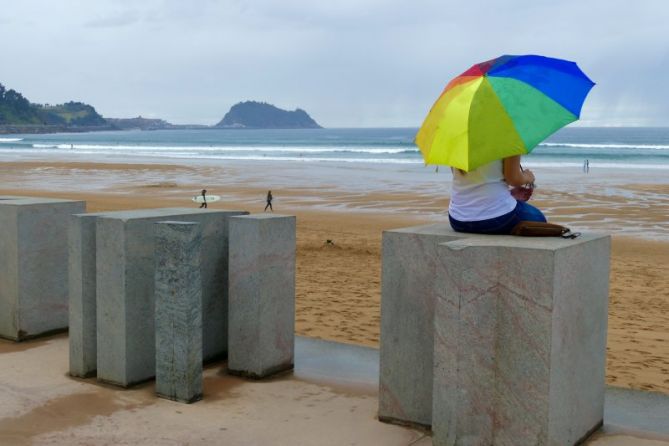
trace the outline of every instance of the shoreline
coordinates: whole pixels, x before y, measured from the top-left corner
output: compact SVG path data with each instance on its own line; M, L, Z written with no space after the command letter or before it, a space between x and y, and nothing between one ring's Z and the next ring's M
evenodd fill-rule
M296 211L328 211L360 213L366 215L399 215L432 222L446 220L451 173L422 167L349 165L333 163L309 164L263 161L242 161L208 162L186 159L180 161L154 158L139 158L130 162L124 157L93 157L94 161L82 161L80 154L65 161L48 156L15 161L0 161L0 184L14 184L26 191L52 190L77 191L73 175L91 191L142 196L148 192L157 199L182 200L187 206L187 198L205 189L232 205L247 206L263 202L268 188L280 192L275 195L277 205ZM576 231L602 231L618 236L629 236L658 241L669 241L669 183L661 176L642 171L629 171L623 176L600 170L587 174L565 169L536 170L540 181L531 202L544 211L550 221L567 226Z

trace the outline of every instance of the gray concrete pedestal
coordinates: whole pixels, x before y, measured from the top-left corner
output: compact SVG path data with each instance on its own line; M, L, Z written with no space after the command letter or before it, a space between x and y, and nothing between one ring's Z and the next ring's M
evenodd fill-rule
M85 212L85 202L59 199L4 197L0 202L0 337L17 341L68 329L68 247L67 224L70 214Z
M572 445L586 437L600 425L603 416L610 243L610 237L587 234L575 240L474 235L453 232L447 224L436 224L383 232L383 249L379 407L379 420L402 424L432 426L434 445Z
M448 242L439 247L440 266L436 287L434 348L433 445L575 445L602 425L604 405L606 340L610 250L610 237L586 234L575 240L497 236L470 238Z
M97 333L96 310L96 219L103 214L95 213L71 215L69 219L68 232L69 247L68 268L69 292L69 375L83 378L94 376L97 368Z
M154 280L156 243L155 236L155 223L162 221L192 221L200 224L202 231L202 246L201 263L203 319L203 356L204 360L223 357L227 354L228 289L228 220L231 216L247 214L242 211L209 210L188 208L168 208L105 213L96 219L96 270L97 374L99 380L125 387L151 379L155 376Z
M379 415L380 421L429 427L432 421L433 331L434 305L436 297L435 282L439 273L438 244L463 237L452 230L448 224L434 224L384 231L383 236L382 271L381 328L380 346Z
M295 217L272 214L258 214L230 218L230 235L229 342L228 373L258 379L293 368L294 360L295 296L295 261L296 239Z
M202 306L201 261L202 234L200 224L185 222L161 222L156 224L155 314L156 360L156 392L158 396L180 402L191 403L202 398Z

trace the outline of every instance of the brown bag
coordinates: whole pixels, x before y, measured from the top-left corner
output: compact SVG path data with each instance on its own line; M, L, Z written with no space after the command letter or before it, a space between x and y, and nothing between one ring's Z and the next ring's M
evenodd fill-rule
M559 237L573 239L581 235L580 233L574 233L568 228L560 225L549 223L530 221L521 221L512 229L511 234L516 236L537 237Z

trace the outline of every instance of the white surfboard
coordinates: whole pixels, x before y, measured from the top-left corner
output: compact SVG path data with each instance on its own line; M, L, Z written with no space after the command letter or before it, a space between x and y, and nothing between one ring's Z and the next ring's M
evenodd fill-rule
M205 201L208 203L219 201L221 197L217 195L212 195L206 194L206 199L201 195L193 196L191 200L197 203L204 203Z

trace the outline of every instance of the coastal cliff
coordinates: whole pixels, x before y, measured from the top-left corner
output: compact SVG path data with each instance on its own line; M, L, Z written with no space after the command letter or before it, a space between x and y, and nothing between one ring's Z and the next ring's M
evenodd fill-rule
M239 128L262 129L317 129L322 127L303 110L299 108L293 111L284 110L268 103L252 101L247 101L236 104L228 111L224 117L215 127L220 128Z

